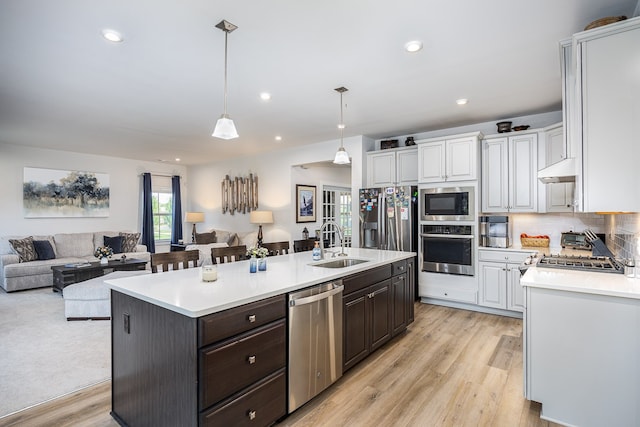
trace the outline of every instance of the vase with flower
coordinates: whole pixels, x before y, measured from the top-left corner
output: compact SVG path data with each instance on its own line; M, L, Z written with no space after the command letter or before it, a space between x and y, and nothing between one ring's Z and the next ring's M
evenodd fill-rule
M250 272L262 271L266 271L267 268L266 257L268 254L268 249L261 247L252 247L247 250L247 255L251 257L250 260Z
M99 258L101 264L105 265L109 263L108 262L109 258L113 255L113 251L111 247L107 246L97 247L94 253L94 257Z

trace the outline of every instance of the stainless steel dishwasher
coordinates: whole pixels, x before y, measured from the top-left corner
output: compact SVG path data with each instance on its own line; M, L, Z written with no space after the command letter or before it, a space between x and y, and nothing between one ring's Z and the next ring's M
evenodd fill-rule
M343 288L342 281L338 280L313 287L289 294L289 359L288 363L289 403L289 414L325 389L342 376L342 339L343 335L342 308L343 304L342 300Z

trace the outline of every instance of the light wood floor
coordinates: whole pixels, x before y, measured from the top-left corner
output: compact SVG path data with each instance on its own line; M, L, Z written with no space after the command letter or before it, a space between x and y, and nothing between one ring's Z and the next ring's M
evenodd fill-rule
M540 406L523 399L522 320L424 304L416 304L416 320L406 333L396 338L344 375L336 384L280 423L279 426L502 426L556 426L539 418ZM73 426L114 427L119 425L110 417L110 381L92 387L5 418L0 419L0 426Z

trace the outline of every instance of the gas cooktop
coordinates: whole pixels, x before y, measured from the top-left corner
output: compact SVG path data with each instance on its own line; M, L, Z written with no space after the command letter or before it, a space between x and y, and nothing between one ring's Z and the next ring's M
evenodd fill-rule
M543 255L536 263L536 267L551 268L557 268L574 270L587 271L618 273L624 273L624 267L613 258L606 256L577 256L555 255Z

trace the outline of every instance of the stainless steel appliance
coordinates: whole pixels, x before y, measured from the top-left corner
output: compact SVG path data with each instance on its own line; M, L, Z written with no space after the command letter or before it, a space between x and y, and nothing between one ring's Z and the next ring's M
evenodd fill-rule
M426 221L475 221L475 187L469 186L463 187L445 187L423 188L420 191L420 198L421 204L420 209L421 220Z
M475 248L474 239L474 226L469 225L443 224L421 225L422 258L421 261L421 271L455 274L471 276L475 275L475 261L474 252Z
M289 414L325 389L342 376L343 357L342 344L343 319L342 314L342 297L343 289L342 280L329 282L289 294L289 360L288 364Z
M556 255L544 255L535 262L535 267L548 268L555 268L575 270L599 272L617 273L624 274L624 266L613 258L606 256L578 256Z
M480 240L479 245L484 247L507 248L511 246L511 227L508 216L481 216L479 220L479 238Z
M561 235L561 245L563 248L567 248L583 250L592 250L592 245L588 242L587 237L585 233L573 232L562 232ZM598 236L604 243L605 234L596 234L597 238Z
M360 210L359 214L360 222L360 247L388 250L409 251L417 251L417 186L401 186L397 187L371 188L361 189L359 193Z

